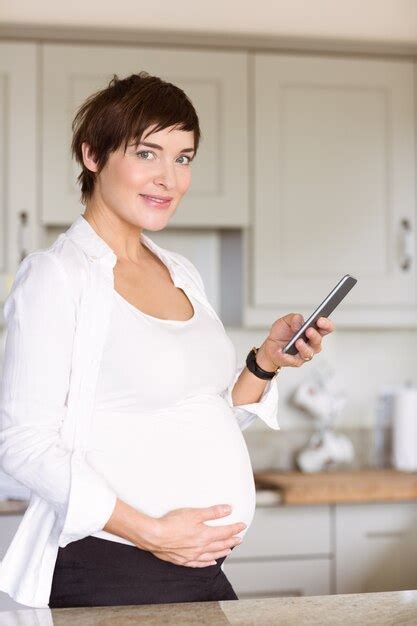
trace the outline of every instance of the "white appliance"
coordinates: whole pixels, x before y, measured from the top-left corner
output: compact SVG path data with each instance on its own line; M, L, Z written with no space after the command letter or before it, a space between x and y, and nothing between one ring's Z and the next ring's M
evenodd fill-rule
M399 470L413 472L417 471L417 387L409 384L397 389L393 395L392 408L392 448L391 461L393 466Z

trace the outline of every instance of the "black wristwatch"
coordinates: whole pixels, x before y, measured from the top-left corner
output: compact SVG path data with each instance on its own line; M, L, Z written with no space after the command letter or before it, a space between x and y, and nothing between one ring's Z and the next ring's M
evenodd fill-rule
M266 371L259 366L256 361L256 354L259 348L253 347L251 351L248 354L246 360L246 365L251 372L256 376L262 379L267 380L273 379L279 372L283 366L279 366L275 371L271 372Z

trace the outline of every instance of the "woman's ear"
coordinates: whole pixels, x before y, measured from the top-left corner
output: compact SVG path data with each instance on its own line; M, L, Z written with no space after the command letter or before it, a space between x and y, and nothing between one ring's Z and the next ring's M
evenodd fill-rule
M84 142L83 142L81 147L82 149L83 160L84 164L90 171L97 172L98 167L95 159L90 147L88 143Z

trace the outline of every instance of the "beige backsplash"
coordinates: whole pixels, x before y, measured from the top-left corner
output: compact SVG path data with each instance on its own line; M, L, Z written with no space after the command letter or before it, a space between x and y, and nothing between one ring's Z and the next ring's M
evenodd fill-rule
M250 455L254 472L269 470L289 471L298 469L296 462L296 456L298 451L305 447L313 432L312 430L295 429L275 431L263 429L254 429L252 426L243 432ZM375 456L375 434L373 429L365 428L339 428L336 433L346 435L352 442L355 452L354 462L347 467L354 469L369 467L390 467L390 429L385 429L384 434L385 445L381 455Z

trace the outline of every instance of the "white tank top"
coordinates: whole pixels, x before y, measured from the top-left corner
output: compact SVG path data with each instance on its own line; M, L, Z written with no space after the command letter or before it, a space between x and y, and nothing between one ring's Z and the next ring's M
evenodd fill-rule
M234 346L221 324L183 287L194 309L194 316L185 321L159 319L140 311L115 291L110 326L101 361L87 455L87 461L104 477L120 498L147 515L159 517L171 510L183 507L205 507L223 503L232 505L233 513L220 519L208 521L208 525L219 525L242 521L249 527L255 511L255 491L252 467L244 438L231 408L221 395L232 381L236 368L236 354ZM128 540L100 529L93 536L133 545Z

